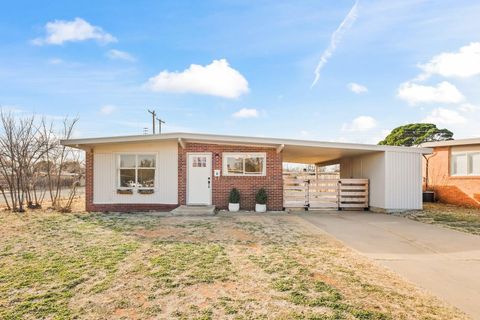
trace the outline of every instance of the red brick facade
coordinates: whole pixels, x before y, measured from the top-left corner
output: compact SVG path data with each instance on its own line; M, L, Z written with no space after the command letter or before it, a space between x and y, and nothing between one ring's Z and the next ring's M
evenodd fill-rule
M435 191L437 199L441 202L470 207L480 207L480 177L472 177L468 176L460 177L450 175L450 154L451 156L450 147L446 146L447 147L435 147L432 155L426 156L430 158L428 162L429 172L428 185L430 189ZM424 179L426 176L424 171L424 173Z
M257 190L263 187L266 189L268 195L267 210L283 210L283 189L282 166L282 154L276 152L276 148L264 148L244 146L237 146L188 143L185 149L179 147L178 166L178 172L179 204L186 204L186 187L187 153L192 152L212 152L212 203L218 208L225 209L228 207L228 197L230 190L234 187L238 189L241 195L240 209L249 210L253 210L255 206L255 194ZM266 152L266 176L223 176L222 161L222 156L223 152ZM222 172L221 177L214 177L213 172L216 168Z
M178 198L179 204L186 204L186 198L187 152L212 152L212 202L217 208L224 209L228 208L228 197L230 190L234 187L240 191L241 195L241 208L247 210L253 210L255 206L255 194L257 190L263 187L266 189L268 195L267 210L283 210L283 204L282 154L276 152L276 148L268 148L206 144L193 144L188 143L184 149L179 146L178 153ZM213 170L217 169L222 170L222 152L265 152L267 157L266 161L266 176L226 176L214 177ZM125 204L93 204L94 159L93 151L86 151L86 211L148 211L152 210L159 211L168 211L173 209L179 205L163 204L143 204L139 203Z

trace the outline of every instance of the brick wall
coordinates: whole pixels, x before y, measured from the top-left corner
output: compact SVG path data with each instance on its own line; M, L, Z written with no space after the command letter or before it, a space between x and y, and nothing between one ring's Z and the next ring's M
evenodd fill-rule
M437 199L441 202L471 207L480 207L480 177L462 177L450 176L450 147L435 147L433 155L429 156L429 180L428 182L429 188L436 192ZM424 178L425 176L425 168L424 170Z
M93 204L93 171L94 171L93 167L94 155L93 150L87 150L85 155L86 163L86 179L85 184L86 182L85 191L86 211L96 211Z
M188 143L185 149L179 147L178 167L179 183L179 200L180 204L186 204L186 184L187 152L212 152L212 203L218 208L225 209L228 207L228 197L230 190L234 187L238 189L241 194L241 208L247 210L253 210L255 206L255 194L258 189L262 187L266 189L268 195L267 210L283 210L283 189L282 166L282 154L277 154L276 148L264 148L244 146L236 146L205 144ZM222 157L222 152L265 152L267 157L266 170L266 176L223 176ZM213 177L213 170L216 169L221 170L222 174L220 177Z

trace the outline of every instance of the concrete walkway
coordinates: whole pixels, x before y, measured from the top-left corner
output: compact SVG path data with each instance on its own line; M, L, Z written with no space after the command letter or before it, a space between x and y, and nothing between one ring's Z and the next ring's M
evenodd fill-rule
M396 272L408 280L429 291L438 297L464 311L475 319L480 319L480 237L414 221L402 217L364 212L355 212L313 213L299 215L359 252Z

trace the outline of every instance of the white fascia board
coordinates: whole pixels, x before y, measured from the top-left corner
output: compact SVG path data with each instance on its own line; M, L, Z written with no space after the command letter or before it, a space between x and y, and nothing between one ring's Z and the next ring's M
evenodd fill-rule
M142 142L162 140L181 139L186 142L198 142L209 143L228 144L261 145L275 147L283 145L288 148L287 146L328 148L337 149L363 150L370 151L387 151L406 152L427 154L432 153L432 149L428 148L412 147L404 147L350 143L346 143L319 141L287 139L239 136L205 134L189 133L162 133L164 134L107 137L61 140L61 144L73 147L81 148L82 146L89 145L115 143Z

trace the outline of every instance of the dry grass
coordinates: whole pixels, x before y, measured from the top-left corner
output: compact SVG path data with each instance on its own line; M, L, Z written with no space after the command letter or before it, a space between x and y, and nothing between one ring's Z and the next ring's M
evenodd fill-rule
M407 214L408 217L415 220L427 223L441 225L453 229L473 234L480 235L480 209L459 207L459 206L437 203L424 203L424 210Z
M38 212L21 215L0 213L0 319L66 319L70 318L93 319L127 318L132 319L402 319L463 319L464 315L413 287L396 276L354 253L300 218L286 215L221 215L213 217L159 217L152 214L61 214L50 212Z

